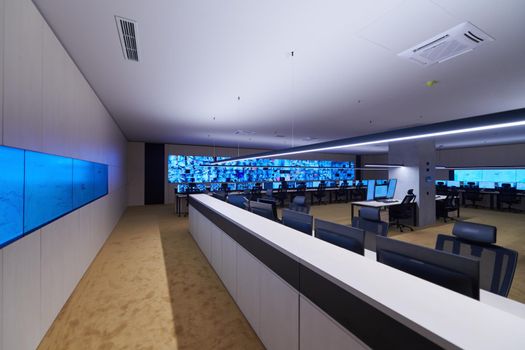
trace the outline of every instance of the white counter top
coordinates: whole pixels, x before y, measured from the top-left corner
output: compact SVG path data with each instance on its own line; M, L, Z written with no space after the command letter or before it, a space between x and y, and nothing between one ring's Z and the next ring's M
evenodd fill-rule
M254 214L204 194L197 194L192 197L220 215L229 219L285 254L320 274L334 283L421 334L439 344L446 347L454 346L470 349L525 349L525 336L521 333L525 327L525 318L519 317L521 311L514 313L504 311L516 307L517 303L501 298L491 304L480 302L379 263L369 258L358 255Z

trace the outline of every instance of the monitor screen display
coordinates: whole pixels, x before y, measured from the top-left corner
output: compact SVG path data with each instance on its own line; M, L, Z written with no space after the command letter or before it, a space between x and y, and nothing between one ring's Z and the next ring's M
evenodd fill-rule
M35 152L26 151L25 158L25 188L24 199L25 203L24 208L24 231L30 231L40 226L44 223L52 220L72 210L73 206L73 174L72 170L73 166L71 158L57 156Z
M525 191L525 182L518 182L516 185L516 189L521 191Z
M24 185L24 151L22 150L0 146L0 179L0 245L10 241L23 233L23 211L24 205L23 201Z
M396 187L397 183L397 179L390 179L388 185L388 189L387 198L390 199L394 198L395 194Z
M460 187L460 181L447 181L447 186L450 187Z
M480 181L478 185L480 189L495 189L495 184L494 182L484 181Z
M386 185L377 185L375 188L375 199L379 199L386 198L388 193L388 186Z
M375 180L368 180L367 193L367 200L374 200L375 192Z

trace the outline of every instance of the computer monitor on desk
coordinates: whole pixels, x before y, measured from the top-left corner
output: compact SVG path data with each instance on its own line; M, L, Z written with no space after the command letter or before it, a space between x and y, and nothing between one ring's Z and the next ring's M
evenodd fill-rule
M390 179L388 183L387 199L391 199L394 198L395 194L396 187L397 183L397 179Z
M460 187L461 184L460 181L447 181L447 186L450 187Z
M375 196L375 180L368 180L367 193L367 200L374 200Z
M525 182L521 182L516 184L516 189L520 191L525 191Z
M375 188L374 199L378 200L379 199L386 199L388 194L388 186L386 185L376 185Z
M416 245L385 237L376 236L376 257L377 261L441 286L473 298L479 300L479 261L461 256Z
M480 181L479 184L479 188L482 189L495 189L495 184L494 182L486 181Z

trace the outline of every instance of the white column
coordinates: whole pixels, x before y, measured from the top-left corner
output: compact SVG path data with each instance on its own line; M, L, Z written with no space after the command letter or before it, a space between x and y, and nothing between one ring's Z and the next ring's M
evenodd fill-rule
M389 177L398 179L396 194L396 198L403 198L409 189L413 189L415 194L418 207L417 214L417 220L418 226L425 226L435 224L435 165L436 157L435 144L434 140L420 140L416 141L390 143L389 147L389 164L403 164L405 167L389 169Z

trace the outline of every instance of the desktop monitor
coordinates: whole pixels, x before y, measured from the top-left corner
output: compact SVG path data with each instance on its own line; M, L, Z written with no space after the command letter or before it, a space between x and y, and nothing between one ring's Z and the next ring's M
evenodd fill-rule
M525 191L525 182L520 182L516 184L516 189L521 191Z
M281 183L279 182L273 182L272 184L273 189L279 189L281 185Z
M368 180L367 193L367 200L374 200L375 192L375 180Z
M375 188L374 199L383 199L387 197L388 193L388 186L386 185L376 185Z
M482 189L495 189L495 184L494 182L486 181L480 181L478 184L479 188Z
M450 187L460 187L460 181L447 181L447 186Z
M394 198L395 194L396 187L397 183L397 179L390 179L388 183L388 185L387 198L390 199Z
M312 187L315 188L317 188L319 186L320 182L321 181L315 181L312 183Z
M499 182L498 181L497 186L501 188L508 187L506 188L511 187L509 188L515 187L515 183L503 182Z
M480 265L479 261L458 255L412 244L381 236L376 236L376 257L377 261L425 280L478 300L479 300L479 271Z

